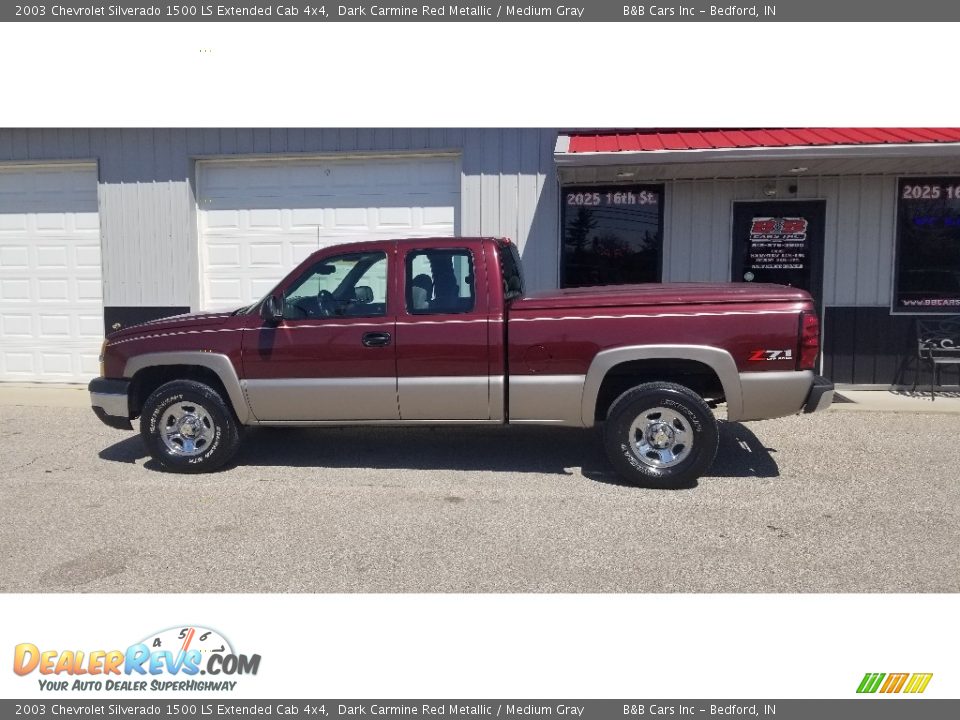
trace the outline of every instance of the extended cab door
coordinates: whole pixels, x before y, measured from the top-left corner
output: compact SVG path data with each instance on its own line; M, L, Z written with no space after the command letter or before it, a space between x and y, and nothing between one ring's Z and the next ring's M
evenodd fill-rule
M244 384L253 414L260 421L308 421L399 420L396 380L395 311L389 300L396 243L370 243L329 255L306 266L281 289L284 299L284 319L277 325L264 322L259 328L244 332L243 364L245 377Z
M483 243L478 240L446 240L399 246L402 252L397 264L402 276L397 298L402 304L397 317L397 363L400 410L402 420L478 421L491 420L500 421L502 417L502 374L491 376L491 352L501 352L500 343L490 342L491 322L502 332L499 320L490 318L487 294L488 282Z

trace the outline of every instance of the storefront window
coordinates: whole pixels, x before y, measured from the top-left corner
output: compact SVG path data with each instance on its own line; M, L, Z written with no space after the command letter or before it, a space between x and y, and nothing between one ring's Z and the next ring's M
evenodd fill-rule
M960 177L900 179L898 191L897 257L893 311L901 313L934 313L953 314L960 313Z
M637 186L609 185L605 186L569 186L562 189L562 248L561 287L657 282L661 279L662 215L663 186Z

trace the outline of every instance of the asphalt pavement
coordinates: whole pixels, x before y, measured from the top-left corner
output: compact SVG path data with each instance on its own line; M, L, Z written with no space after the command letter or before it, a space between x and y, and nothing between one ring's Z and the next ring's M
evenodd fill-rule
M640 489L621 483L609 468L596 432L550 428L444 428L260 429L247 431L237 462L217 473L195 476L162 473L146 456L138 435L101 426L88 408L0 405L0 592L960 592L960 414L838 411L746 424L722 423L721 449L710 474L692 488L674 491Z

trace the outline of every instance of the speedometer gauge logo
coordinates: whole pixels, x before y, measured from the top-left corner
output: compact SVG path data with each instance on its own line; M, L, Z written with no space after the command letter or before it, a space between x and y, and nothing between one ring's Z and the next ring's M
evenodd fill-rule
M172 627L147 636L139 642L148 646L152 652L161 651L181 652L185 653L191 650L198 650L204 658L209 654L215 653L224 654L234 654L233 648L229 641L216 630L200 626Z

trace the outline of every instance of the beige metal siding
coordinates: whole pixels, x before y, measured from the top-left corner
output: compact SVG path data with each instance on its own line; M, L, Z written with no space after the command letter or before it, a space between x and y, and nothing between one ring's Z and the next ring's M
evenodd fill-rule
M764 190L777 188L776 200L822 199L826 201L824 304L828 306L882 306L890 303L893 255L896 176L868 176L763 178L672 181L666 182L664 270L664 279L670 281L725 281L730 279L732 214L734 201L769 200ZM792 195L788 189L795 184L797 191Z

